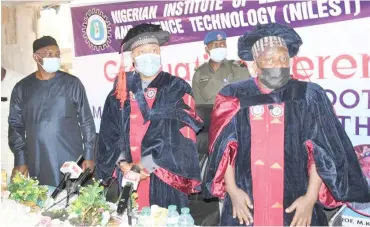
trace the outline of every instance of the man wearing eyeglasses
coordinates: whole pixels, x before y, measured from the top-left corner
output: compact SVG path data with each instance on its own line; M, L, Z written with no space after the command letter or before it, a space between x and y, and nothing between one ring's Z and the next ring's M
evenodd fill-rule
M202 64L199 68L195 69L195 73L192 80L192 87L196 104L214 104L215 98L219 91L226 85L230 83L248 79L250 78L250 74L246 66L240 61L226 59L227 54L226 33L222 31L210 31L206 36L203 43L206 45L205 50L210 57L209 62Z
M37 177L41 185L57 186L61 179L60 168L64 162L76 160L80 155L84 155L83 169L89 168L94 170L93 151L95 140L95 126L84 88L80 80L76 77L60 71L60 51L56 40L49 36L44 36L33 42L33 58L37 65L37 71L18 82L12 92L10 103L9 120L9 145L14 155L14 165L13 174L18 171L27 176Z

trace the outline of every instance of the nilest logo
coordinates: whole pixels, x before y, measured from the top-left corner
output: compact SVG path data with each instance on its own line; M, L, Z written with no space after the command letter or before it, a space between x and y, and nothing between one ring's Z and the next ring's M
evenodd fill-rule
M156 93L157 92L153 89L148 89L148 90L145 94L148 99L153 99L155 97Z
M82 26L82 30L85 41L89 46L92 49L96 51L101 51L107 48L111 42L111 24L107 17L101 10L93 8L94 9L89 9L84 18L84 22Z
M265 111L263 106L261 105L256 105L258 106L254 106L250 107L251 114L255 117L252 119L257 120L261 120L263 115Z

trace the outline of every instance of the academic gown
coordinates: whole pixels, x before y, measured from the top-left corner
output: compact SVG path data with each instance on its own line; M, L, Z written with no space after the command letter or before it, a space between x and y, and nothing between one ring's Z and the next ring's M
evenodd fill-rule
M61 71L57 71L56 76L49 80L39 80L34 73L25 78L15 85L11 97L9 119L9 145L14 155L15 161L15 165L28 165L29 173L30 177L36 177L39 181L41 185L57 186L63 177L59 169L65 161L74 161L82 154L86 160L92 160L96 134L94 122L84 87L78 78Z
M295 80L289 81L287 85L268 94L262 94L253 78L249 80L228 85L219 93L212 113L209 140L210 161L205 178L205 184L208 190L213 196L225 198L221 221L221 225L240 225L238 221L232 217L232 206L230 197L225 191L224 175L229 162L235 169L236 184L251 197L254 207L252 211L255 226L288 226L291 222L295 212L289 214L284 211L298 198L307 192L309 180L309 169L312 164L316 164L317 171L324 183L320 191L320 202L314 206L311 226L327 225L326 217L321 209L322 205L329 207L338 206L347 201L370 202L370 190L362 173L351 142L337 118L331 104L324 91L319 85Z
M122 178L122 172L115 166L122 152L127 163L136 163L148 156L152 156L152 161L158 166L148 179L140 182L138 190L138 202L140 208L153 204L165 207L172 204L177 205L179 209L187 205L187 194L200 192L200 173L199 160L196 147L195 135L202 127L202 121L196 114L194 107L194 101L191 88L187 82L178 77L173 76L165 72L161 72L143 92L139 73L126 73L128 97L122 109L114 94L115 87L108 96L104 108L100 128L96 170L97 176L105 181L111 176L112 172L116 172L120 185Z

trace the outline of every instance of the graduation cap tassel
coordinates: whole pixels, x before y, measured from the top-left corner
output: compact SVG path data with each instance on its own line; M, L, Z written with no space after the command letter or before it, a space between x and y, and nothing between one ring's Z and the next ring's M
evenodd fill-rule
M118 75L118 79L115 92L113 93L120 102L120 109L122 109L124 105L124 103L127 97L126 84L126 75L124 65L124 58L123 53L122 51L121 60L121 64Z

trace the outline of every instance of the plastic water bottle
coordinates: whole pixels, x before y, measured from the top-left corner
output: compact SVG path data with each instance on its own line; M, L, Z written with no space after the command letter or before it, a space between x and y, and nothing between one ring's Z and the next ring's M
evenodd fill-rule
M175 205L170 205L168 208L168 212L166 220L166 226L169 226L174 227L178 226L179 217L180 217L179 213L177 211L177 206Z
M143 207L140 217L139 217L137 226L142 227L152 226L151 225L151 219L150 221L151 216L151 212L150 207Z
M181 215L179 219L179 226L181 227L185 227L186 225L186 227L190 226L193 227L194 225L194 220L192 216L190 214L190 209L186 207L185 207L181 209Z

